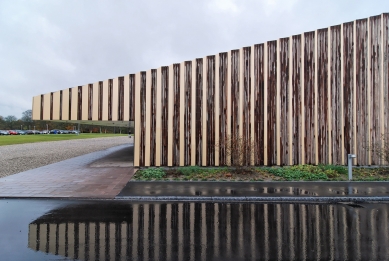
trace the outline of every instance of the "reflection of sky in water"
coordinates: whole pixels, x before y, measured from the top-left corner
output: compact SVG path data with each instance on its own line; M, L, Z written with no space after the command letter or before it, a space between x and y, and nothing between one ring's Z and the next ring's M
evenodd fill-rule
M123 201L86 201L46 212L29 224L28 247L32 250L72 259L87 260L124 260L128 257L139 260L212 260L280 259L284 260L321 259L329 259L342 260L346 259L379 260L387 257L389 253L387 246L389 242L388 234L389 204L363 204L359 206L340 204L333 205L325 204L284 204L242 203L134 203Z

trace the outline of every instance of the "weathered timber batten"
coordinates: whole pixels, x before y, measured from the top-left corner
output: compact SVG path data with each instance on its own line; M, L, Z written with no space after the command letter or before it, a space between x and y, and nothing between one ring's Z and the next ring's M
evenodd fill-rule
M358 165L381 164L380 159L366 149L367 145L379 140L386 131L389 120L389 66L388 62L389 40L389 14L384 14L264 43L225 52L129 75L33 97L33 120L43 120L121 122L135 121L135 145L134 166L181 166L185 165L212 166L227 165L239 159L229 157L228 146L224 141L231 137L240 137L254 143L254 153L244 161L252 165L337 164L346 164L348 153L356 153Z

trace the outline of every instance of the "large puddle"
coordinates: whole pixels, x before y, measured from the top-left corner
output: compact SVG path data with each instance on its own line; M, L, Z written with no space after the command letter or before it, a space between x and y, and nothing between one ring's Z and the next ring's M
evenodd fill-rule
M242 203L136 203L125 201L82 201L38 200L0 200L1 256L9 258L4 260L182 260L318 260L387 260L389 256L389 204L380 203L368 204L302 204Z

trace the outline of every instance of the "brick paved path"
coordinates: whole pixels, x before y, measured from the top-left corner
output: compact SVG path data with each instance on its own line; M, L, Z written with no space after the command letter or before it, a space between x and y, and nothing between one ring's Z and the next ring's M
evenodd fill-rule
M115 164L106 168L106 164L100 165L95 163L101 161L105 162L112 154L119 155L130 155L121 158L129 160L130 156L133 151L133 147L129 145L122 145L105 150L95 152L63 161L9 176L4 178L0 178L0 197L15 197L19 198L30 197L65 197L88 198L113 198L120 192L130 179L134 172L134 168L129 166L129 164Z

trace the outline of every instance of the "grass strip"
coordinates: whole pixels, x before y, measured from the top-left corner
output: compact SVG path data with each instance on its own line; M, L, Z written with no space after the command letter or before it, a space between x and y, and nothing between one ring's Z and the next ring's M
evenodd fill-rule
M0 146L9 145L19 144L32 143L52 141L71 140L82 139L97 138L112 137L127 136L127 134L111 134L89 133L82 133L78 135L74 134L48 134L26 135L8 135L0 136Z

